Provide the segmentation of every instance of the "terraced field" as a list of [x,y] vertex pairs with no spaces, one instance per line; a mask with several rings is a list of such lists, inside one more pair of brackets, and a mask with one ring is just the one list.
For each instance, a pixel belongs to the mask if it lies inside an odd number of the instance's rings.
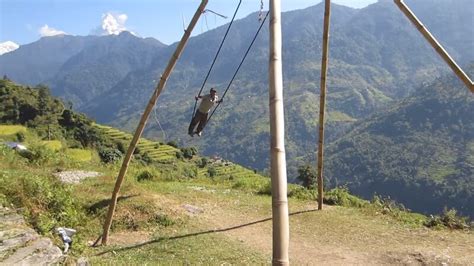
[[[215,159],[208,159],[206,166],[197,168],[197,177],[201,178],[212,177],[219,179],[230,180],[252,180],[256,182],[261,182],[266,179],[252,170],[221,159],[213,160]],[[137,146],[139,154],[143,155],[146,154],[153,160],[159,162],[170,162],[177,159],[176,154],[181,150],[172,146],[148,140],[148,139],[141,138]],[[110,138],[115,141],[122,141],[127,148],[132,137],[132,135],[111,127],[102,125],[95,124],[95,126],[103,132]],[[203,157],[195,156],[193,161],[199,161]]]
[[[141,138],[137,146],[139,154],[143,155],[147,154],[152,160],[159,162],[164,162],[171,161],[176,159],[176,153],[180,150],[176,148],[169,145],[163,144],[145,139]],[[95,126],[103,132],[110,138],[115,141],[120,141],[124,143],[127,148],[132,138],[131,134],[123,132],[117,129],[107,126],[95,124]]]

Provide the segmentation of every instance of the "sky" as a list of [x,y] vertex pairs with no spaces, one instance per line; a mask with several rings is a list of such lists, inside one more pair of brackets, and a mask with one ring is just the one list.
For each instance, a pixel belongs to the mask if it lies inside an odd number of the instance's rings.
[[[180,40],[185,27],[190,21],[201,1],[197,0],[0,0],[0,42],[12,41],[21,45],[33,42],[44,36],[50,36],[58,34],[81,35],[79,36],[117,34],[123,30],[127,30],[141,37],[152,37],[166,44],[170,44]],[[194,31],[194,36],[229,22],[239,1],[235,0],[210,0],[206,8],[228,17],[227,20],[209,12],[204,13]],[[319,3],[322,0],[281,0],[282,11],[286,11],[305,8]],[[236,18],[242,18],[252,13],[260,10],[261,0],[243,0]],[[378,0],[334,0],[332,2],[356,8],[362,8]],[[263,0],[263,10],[268,10],[268,0]]]

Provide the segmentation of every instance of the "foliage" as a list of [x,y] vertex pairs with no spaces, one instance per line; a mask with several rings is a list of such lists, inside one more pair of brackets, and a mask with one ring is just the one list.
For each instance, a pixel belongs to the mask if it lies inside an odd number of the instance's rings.
[[119,150],[112,148],[104,147],[100,147],[98,151],[99,156],[102,162],[107,163],[113,163],[118,161],[121,160],[122,156],[122,154]]
[[28,159],[30,163],[32,163],[38,165],[45,165],[49,163],[52,163],[60,161],[61,159],[55,151],[45,146],[44,144],[40,143],[34,143],[28,147],[28,150],[24,150],[19,152],[21,156],[22,156]]
[[178,145],[176,141],[170,141],[166,144],[173,147],[178,148]]
[[213,178],[214,177],[216,176],[217,172],[216,168],[211,166],[209,168],[208,166],[208,171],[207,171],[209,175],[209,177]]
[[467,229],[472,228],[472,223],[469,223],[469,218],[467,217],[460,217],[455,209],[449,209],[449,211],[446,207],[441,215],[434,215],[436,216],[431,215],[429,219],[423,224],[428,227],[438,227],[443,226],[447,227],[451,229]]
[[323,202],[324,203],[330,205],[336,205],[350,207],[364,207],[368,205],[368,201],[363,200],[357,197],[350,194],[348,188],[346,187],[339,187],[328,191],[324,193]]
[[301,182],[302,182],[303,187],[310,188],[314,188],[316,185],[317,179],[317,175],[316,170],[313,166],[309,165],[303,165],[298,168],[298,173],[297,180]]
[[18,207],[25,207],[30,222],[40,233],[44,234],[50,232],[54,227],[59,226],[75,227],[84,223],[85,215],[81,207],[71,194],[71,189],[60,183],[57,179],[46,176],[39,176],[26,171],[17,172],[13,171],[6,172],[2,171],[0,174],[0,194],[5,195],[8,201]]
[[188,159],[192,159],[194,155],[198,154],[197,153],[197,149],[194,147],[189,147],[187,148],[182,148],[180,149],[184,158]]
[[161,175],[155,171],[147,169],[139,173],[136,177],[137,181],[141,182],[144,181],[151,181],[159,177]]

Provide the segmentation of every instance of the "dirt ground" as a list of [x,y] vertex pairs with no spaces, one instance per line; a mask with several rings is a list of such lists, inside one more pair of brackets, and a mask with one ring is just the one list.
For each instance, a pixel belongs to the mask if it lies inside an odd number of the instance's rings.
[[[316,210],[316,204],[309,202],[301,202],[296,204],[290,204],[290,232],[289,259],[291,264],[300,265],[378,265],[382,264],[425,265],[474,265],[474,234],[470,232],[416,228],[401,224],[386,217],[374,217],[363,213],[356,209],[327,206],[321,211]],[[230,196],[224,201],[219,197],[209,197],[204,194],[212,194],[216,192],[202,190],[202,196],[184,197],[168,195],[164,196],[153,196],[161,202],[165,201],[166,207],[174,212],[191,216],[203,231],[214,230],[216,234],[222,234],[242,244],[271,258],[272,254],[272,227],[270,202],[254,201],[250,198],[245,199],[240,196]],[[111,236],[111,241],[120,245],[135,244],[151,238],[148,232],[136,232],[134,233],[119,233]]]

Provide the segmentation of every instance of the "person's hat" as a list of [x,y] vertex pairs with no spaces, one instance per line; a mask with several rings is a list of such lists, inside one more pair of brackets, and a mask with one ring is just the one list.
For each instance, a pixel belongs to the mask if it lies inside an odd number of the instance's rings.
[[216,91],[213,87],[212,89],[211,87],[210,92],[216,92]]

